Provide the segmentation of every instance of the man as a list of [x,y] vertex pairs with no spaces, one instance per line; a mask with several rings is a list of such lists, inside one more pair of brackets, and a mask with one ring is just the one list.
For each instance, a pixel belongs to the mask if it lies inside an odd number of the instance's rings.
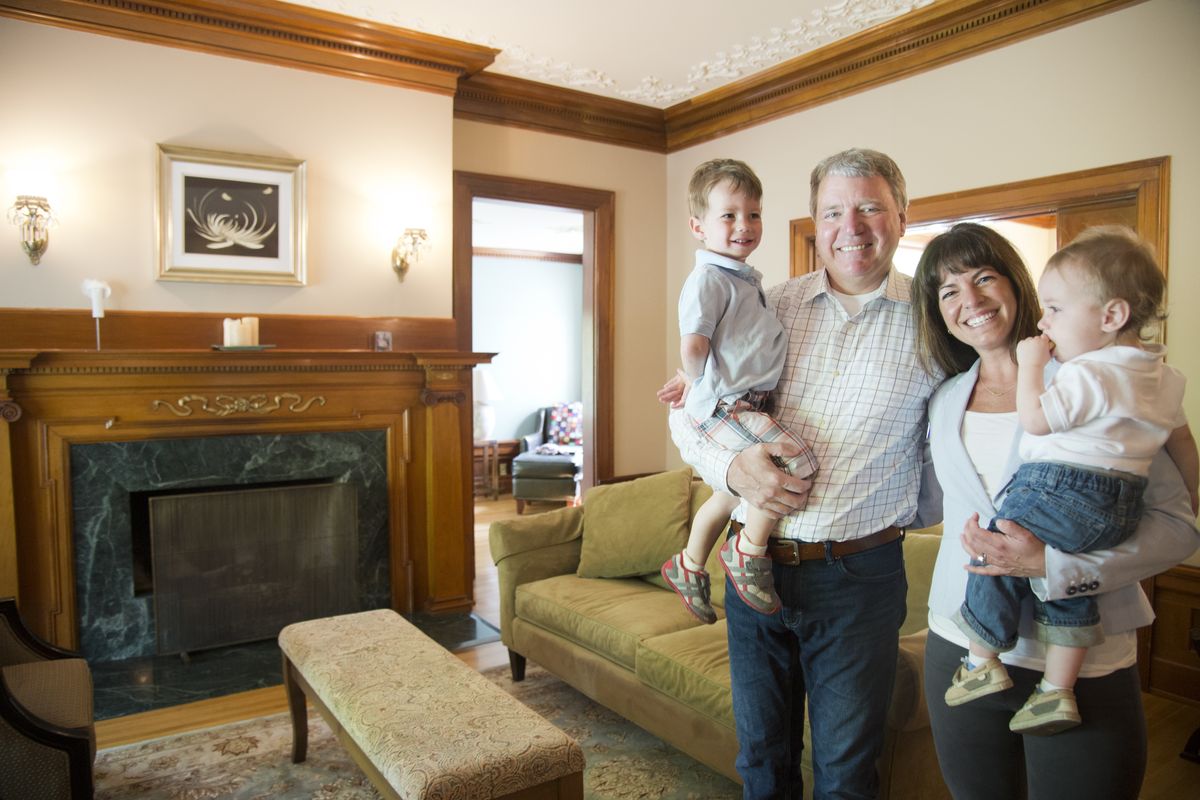
[[672,435],[683,456],[713,487],[734,491],[748,503],[781,518],[769,549],[782,610],[773,616],[756,612],[727,590],[726,607],[735,722],[739,741],[738,767],[746,798],[800,797],[805,697],[811,725],[815,797],[875,797],[879,789],[875,763],[881,751],[896,666],[899,628],[905,616],[906,583],[901,549],[902,529],[916,518],[928,400],[938,382],[916,362],[909,298],[909,279],[892,269],[892,257],[905,228],[906,190],[903,176],[889,156],[855,148],[826,158],[812,171],[810,207],[816,224],[816,252],[824,268],[771,289],[766,297],[789,335],[787,362],[772,402],[776,419],[815,451],[819,467],[810,480],[795,479],[776,468],[771,457],[791,457],[790,444],[760,444],[735,454],[706,442],[677,410],[671,414]]

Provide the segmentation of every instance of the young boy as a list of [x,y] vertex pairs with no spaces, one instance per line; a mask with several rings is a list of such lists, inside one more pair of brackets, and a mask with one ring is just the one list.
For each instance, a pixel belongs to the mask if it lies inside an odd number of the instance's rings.
[[[1144,328],[1161,320],[1165,281],[1149,247],[1127,228],[1106,226],[1089,229],[1049,259],[1038,289],[1044,312],[1038,326],[1044,334],[1018,342],[1017,412],[1024,432],[1018,447],[1022,463],[996,516],[1020,523],[1048,545],[1069,554],[1114,547],[1134,532],[1142,512],[1142,496],[1151,460],[1164,444],[1184,477],[1196,512],[1200,458],[1181,409],[1186,378],[1164,362],[1165,348],[1142,340]],[[1033,597],[1038,638],[1046,644],[1046,668],[1042,682],[1009,724],[1012,731],[1046,736],[1077,725],[1081,721],[1073,689],[1088,648],[1105,640],[1093,596],[1043,602]],[[1014,685],[996,654],[1014,647],[1022,598],[1032,593],[1028,579],[972,575],[956,623],[970,639],[969,652],[946,693],[946,703],[954,707]],[[1051,355],[1062,364],[1047,388],[1042,375]]]
[[[744,262],[757,247],[762,233],[760,180],[745,163],[730,159],[715,159],[698,166],[689,183],[690,228],[704,247],[696,252],[696,266],[685,282],[679,301],[682,365],[686,376],[682,406],[698,429],[719,445],[738,451],[757,443],[789,439],[801,447],[802,454],[782,467],[803,478],[817,468],[810,449],[763,411],[769,391],[775,388],[782,372],[787,344],[786,334],[772,311],[766,307],[760,273]],[[710,601],[710,580],[703,564],[740,500],[717,491],[697,512],[686,548],[662,565],[661,572],[692,614],[709,625],[717,620]],[[778,612],[781,604],[773,586],[772,564],[765,550],[776,521],[750,506],[745,529],[725,543],[720,552],[722,566],[742,600],[762,614]]]

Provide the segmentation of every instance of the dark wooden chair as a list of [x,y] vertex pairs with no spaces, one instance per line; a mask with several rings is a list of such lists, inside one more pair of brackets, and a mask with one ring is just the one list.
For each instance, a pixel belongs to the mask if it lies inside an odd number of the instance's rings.
[[88,664],[76,654],[51,645],[29,631],[21,619],[14,598],[0,598],[0,798],[20,798],[27,800],[94,797],[93,766],[95,755],[95,733],[93,715],[93,686]]

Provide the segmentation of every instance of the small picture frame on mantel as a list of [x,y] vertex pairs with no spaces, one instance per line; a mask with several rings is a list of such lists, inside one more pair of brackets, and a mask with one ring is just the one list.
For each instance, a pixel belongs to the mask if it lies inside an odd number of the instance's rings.
[[158,280],[166,281],[303,286],[306,282],[305,242],[306,232],[305,191],[306,162],[294,159],[223,152],[160,144],[158,166],[157,236],[158,240]]
[[373,337],[373,349],[378,352],[390,352],[392,349],[392,333],[389,331],[375,331]]

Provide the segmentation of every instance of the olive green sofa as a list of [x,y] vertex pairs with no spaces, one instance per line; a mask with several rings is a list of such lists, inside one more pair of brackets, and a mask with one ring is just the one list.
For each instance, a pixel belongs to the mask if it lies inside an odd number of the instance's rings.
[[[508,647],[513,678],[521,681],[528,658],[586,695],[724,775],[738,781],[734,765],[737,748],[732,713],[723,602],[724,581],[714,581],[714,602],[720,619],[712,626],[695,621],[657,573],[658,565],[684,545],[690,520],[712,491],[685,469],[591,489],[581,505],[491,524],[489,542],[499,581],[502,642]],[[940,536],[932,532],[908,532],[904,545],[909,584],[907,621],[902,629],[896,683],[880,770],[882,798],[948,798],[936,761],[922,689],[927,594]],[[805,758],[806,797],[810,791],[812,774]],[[712,575],[722,575],[714,556],[707,567]]]

